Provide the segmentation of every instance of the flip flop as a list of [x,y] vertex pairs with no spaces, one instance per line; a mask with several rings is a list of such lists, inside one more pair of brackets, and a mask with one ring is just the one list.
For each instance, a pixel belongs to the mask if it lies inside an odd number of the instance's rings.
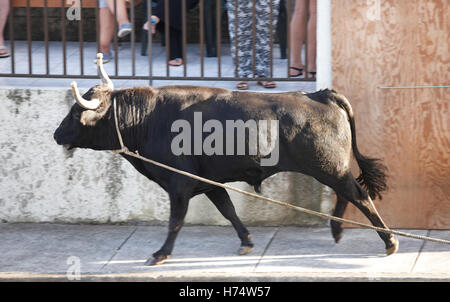
[[291,66],[291,67],[288,68],[296,71],[298,71],[298,73],[294,75],[289,75],[289,77],[299,77],[303,75],[304,73],[303,74],[304,69],[303,68],[299,68]]
[[249,88],[248,82],[242,81],[243,82],[239,82],[236,84],[236,88],[239,90],[248,90]]
[[309,71],[308,74],[309,78],[314,79],[316,78],[316,72]]
[[177,59],[171,60],[167,63],[171,66],[180,66],[184,63],[183,62],[181,58],[175,58]]
[[0,46],[0,51],[3,50],[7,51],[3,53],[0,53],[0,58],[5,58],[10,56],[10,55],[7,48],[5,47],[7,46]]
[[271,81],[258,81],[257,84],[263,86],[265,88],[274,88],[276,87],[276,83]]

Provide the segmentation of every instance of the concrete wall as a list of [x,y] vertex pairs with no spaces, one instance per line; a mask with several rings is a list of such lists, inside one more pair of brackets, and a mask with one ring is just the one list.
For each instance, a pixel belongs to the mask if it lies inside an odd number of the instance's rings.
[[[138,173],[131,165],[118,155],[107,152],[102,152],[80,149],[66,151],[54,142],[53,133],[74,102],[70,90],[56,90],[0,89],[1,108],[0,113],[0,221],[17,222],[117,223],[138,222],[156,223],[167,221],[169,216],[169,204],[167,195],[161,188]],[[332,198],[331,192],[312,178],[297,174],[281,173],[263,182],[262,189],[264,195],[312,209],[329,212]],[[239,215],[247,225],[324,225],[325,220],[241,196],[231,191],[231,196]],[[198,224],[224,225],[228,223],[203,195],[192,199],[186,220],[187,223]],[[252,188],[243,183],[232,184],[252,192]]]

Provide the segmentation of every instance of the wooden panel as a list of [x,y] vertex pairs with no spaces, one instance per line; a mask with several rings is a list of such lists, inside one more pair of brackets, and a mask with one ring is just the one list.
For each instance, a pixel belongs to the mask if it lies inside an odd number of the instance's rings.
[[[376,87],[384,86],[448,85],[450,64],[448,44],[450,31],[448,21],[449,9],[444,0],[410,1],[387,0],[357,1],[333,0],[332,5],[333,64],[333,87],[348,97],[354,109],[359,147],[362,153],[370,156],[382,158],[390,169],[389,190],[382,201],[375,202],[380,214],[390,227],[450,229],[450,195],[449,138],[448,108],[450,101],[448,88],[408,89],[380,89]],[[354,207],[349,207],[344,217],[361,221],[368,222]]]

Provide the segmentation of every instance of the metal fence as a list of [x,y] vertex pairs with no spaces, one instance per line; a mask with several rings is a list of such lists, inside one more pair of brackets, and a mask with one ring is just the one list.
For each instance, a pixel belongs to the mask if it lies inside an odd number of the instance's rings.
[[[223,8],[227,6],[220,0],[198,0],[198,42],[199,53],[195,60],[199,60],[196,74],[189,73],[192,57],[187,56],[187,31],[192,29],[187,27],[187,15],[186,0],[181,0],[181,11],[183,60],[182,67],[174,73],[169,64],[170,42],[170,29],[169,22],[164,22],[165,56],[165,68],[161,68],[161,64],[155,67],[154,49],[155,43],[150,27],[148,31],[147,44],[148,54],[146,58],[136,53],[142,41],[137,43],[135,26],[136,12],[136,6],[141,0],[128,0],[128,12],[132,29],[129,40],[129,53],[120,56],[118,36],[115,34],[112,42],[115,55],[109,70],[111,79],[125,79],[148,80],[151,84],[153,80],[249,81],[262,80],[285,81],[315,81],[314,77],[289,77],[290,55],[290,44],[297,41],[290,41],[289,28],[291,13],[291,8],[295,0],[280,0],[285,2],[286,12],[285,33],[287,37],[286,50],[286,59],[274,58],[275,41],[272,9],[268,20],[270,48],[270,76],[265,78],[242,78],[238,76],[238,60],[230,60],[229,45],[224,44],[222,40]],[[84,16],[83,10],[90,9],[95,10],[96,41],[95,52],[99,51],[99,36],[100,32],[99,15],[99,9],[97,0],[10,0],[10,10],[8,18],[9,28],[10,68],[4,66],[0,71],[0,77],[77,78],[97,78],[96,74],[86,67],[89,60],[85,55],[88,43],[84,41],[84,31],[93,29],[85,29],[83,20]],[[208,73],[205,72],[205,1],[215,1],[215,17],[217,57],[212,64],[209,58],[207,64]],[[49,41],[49,23],[48,12],[50,8],[60,10],[59,24],[61,32],[60,41]],[[15,10],[19,7],[25,8],[26,28],[26,41],[15,41]],[[43,31],[44,41],[36,41],[31,38],[32,27],[37,24],[29,12],[31,8],[41,8],[43,18],[40,22]],[[69,15],[74,16],[78,22],[78,42],[67,41],[66,29]],[[252,2],[253,13],[251,29],[253,53],[251,58],[255,62],[255,37],[256,33],[255,24],[255,0],[248,0]],[[79,53],[76,59],[68,61],[68,51],[74,48],[74,42]],[[164,0],[165,20],[169,20],[169,8],[174,2]],[[56,72],[51,66],[54,59],[61,57],[60,70]],[[34,47],[38,42],[40,46],[41,55],[38,59],[33,59]],[[142,0],[146,1],[147,16],[151,16],[153,8],[151,0]],[[120,62],[126,66],[125,71],[119,72]],[[236,9],[235,22],[239,22],[239,17]],[[117,20],[117,9],[114,9],[114,20]],[[118,24],[114,21],[115,33],[118,29]],[[232,72],[224,72],[225,65]],[[117,7],[117,2],[122,0],[114,0],[114,7]],[[227,53],[229,59],[225,60],[224,53]],[[267,0],[272,8],[272,0]],[[238,5],[238,0],[227,0],[233,1]],[[19,71],[18,64],[22,66]],[[161,69],[166,69],[163,74]],[[238,54],[236,47],[236,59]],[[34,66],[38,64],[40,69]],[[236,30],[237,41],[239,41]],[[254,63],[253,74],[255,74]],[[215,71],[212,75],[211,70]]]

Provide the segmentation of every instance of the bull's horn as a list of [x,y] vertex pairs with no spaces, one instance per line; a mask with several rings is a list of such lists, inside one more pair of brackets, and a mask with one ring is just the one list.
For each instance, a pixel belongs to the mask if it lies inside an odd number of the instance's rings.
[[100,100],[97,98],[89,101],[85,99],[81,96],[79,91],[77,87],[77,83],[75,81],[71,83],[72,91],[77,103],[83,108],[85,109],[92,110],[96,110],[100,105]]
[[97,53],[97,62],[98,70],[100,74],[102,82],[106,84],[110,90],[114,90],[114,86],[111,80],[105,71],[103,67],[103,54],[101,53]]

